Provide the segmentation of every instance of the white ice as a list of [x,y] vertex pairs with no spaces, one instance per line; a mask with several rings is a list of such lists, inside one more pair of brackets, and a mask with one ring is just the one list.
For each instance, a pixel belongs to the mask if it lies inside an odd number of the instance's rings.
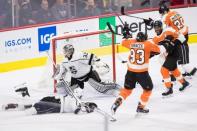
[[[143,116],[136,116],[136,107],[142,90],[140,86],[138,86],[118,110],[116,114],[117,122],[107,122],[109,127],[105,127],[104,123],[106,122],[103,116],[97,113],[85,114],[81,115],[77,115],[70,113],[38,115],[29,115],[23,111],[4,111],[0,110],[0,131],[101,131],[108,128],[109,131],[197,131],[197,82],[196,76],[188,80],[193,86],[183,92],[178,92],[179,84],[174,85],[174,97],[162,99],[161,94],[164,90],[164,87],[161,81],[160,69],[160,65],[158,64],[157,57],[151,59],[150,66],[150,74],[152,78],[154,85],[153,93],[149,102],[147,106],[150,110],[150,114]],[[14,102],[18,102],[19,103],[24,101],[24,98],[19,97],[14,91],[14,86],[21,83],[26,82],[28,83],[28,88],[30,89],[31,97],[24,102],[28,102],[34,102],[38,100],[42,97],[52,93],[52,89],[39,89],[33,88],[34,83],[38,82],[42,74],[43,76],[43,67],[38,67],[36,68],[21,70],[5,73],[0,73],[0,106],[7,103]],[[107,112],[110,112],[110,108],[115,99],[114,97],[108,97],[100,95],[99,98],[97,93],[94,98],[94,90],[86,84],[85,90],[90,92],[91,96],[86,93],[86,101],[93,101],[97,103],[99,107]],[[122,64],[117,58],[117,82],[123,85],[124,81],[124,77],[126,70],[126,65]],[[197,45],[190,45],[190,61],[193,66],[197,66]],[[110,57],[103,57],[103,60],[109,62]],[[120,55],[123,58],[127,58],[125,53]]]

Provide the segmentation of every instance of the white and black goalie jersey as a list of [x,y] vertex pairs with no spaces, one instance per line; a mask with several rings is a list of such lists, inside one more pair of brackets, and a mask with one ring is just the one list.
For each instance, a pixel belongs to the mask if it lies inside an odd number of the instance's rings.
[[79,78],[84,76],[88,74],[91,70],[92,66],[91,66],[94,60],[95,59],[96,59],[94,55],[92,54],[91,54],[84,52],[80,52],[78,53],[74,53],[71,59],[70,60],[66,58],[65,59],[62,63],[61,67],[59,68],[64,68],[65,71],[65,69],[68,70],[70,72],[72,77],[75,78]]

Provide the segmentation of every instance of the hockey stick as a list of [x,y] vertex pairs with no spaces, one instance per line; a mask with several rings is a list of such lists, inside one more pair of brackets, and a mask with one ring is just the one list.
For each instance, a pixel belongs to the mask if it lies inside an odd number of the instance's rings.
[[118,52],[117,56],[118,58],[121,62],[121,63],[125,64],[123,63],[127,63],[127,60],[123,60],[123,59],[119,54]]
[[112,28],[111,24],[108,22],[105,24],[107,25],[109,29],[112,34],[124,36],[121,34],[119,34],[115,32]]
[[[106,23],[109,29],[113,34],[118,34],[116,33],[115,32],[112,28],[111,24],[108,22]],[[122,63],[126,63],[127,61],[122,59],[117,53],[117,55],[118,57],[121,62]],[[120,33],[119,35],[121,35]]]
[[119,54],[119,49],[117,45],[117,56],[120,61],[121,59],[121,61],[123,64],[128,62],[126,61],[128,60],[124,60]]
[[114,122],[118,120],[117,119],[111,115],[97,107],[94,109],[94,110],[99,113],[106,117],[110,118],[110,121]]
[[130,15],[125,13],[125,9],[124,6],[121,6],[121,13],[122,15],[126,15],[126,16],[139,19],[144,20],[144,18],[139,17]]

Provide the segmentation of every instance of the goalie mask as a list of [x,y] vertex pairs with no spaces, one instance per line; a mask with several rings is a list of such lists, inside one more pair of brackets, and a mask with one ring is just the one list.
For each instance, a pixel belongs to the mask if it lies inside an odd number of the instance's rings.
[[154,27],[154,29],[157,35],[160,35],[162,33],[163,29],[162,25],[163,27],[163,25],[161,21],[160,20],[156,20],[158,21],[155,21],[153,25]]
[[73,45],[69,44],[68,44],[64,46],[63,49],[63,53],[65,57],[66,58],[70,59],[70,57],[71,59],[74,52],[74,48]]

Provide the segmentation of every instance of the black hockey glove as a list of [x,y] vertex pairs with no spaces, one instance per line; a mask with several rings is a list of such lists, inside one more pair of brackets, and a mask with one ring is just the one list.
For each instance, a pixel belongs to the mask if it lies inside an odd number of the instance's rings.
[[123,34],[122,32],[123,38],[124,39],[132,38],[132,34],[130,33],[129,24],[128,25],[125,21],[125,24],[123,28]]
[[148,19],[144,19],[144,23],[149,26],[153,26],[154,21],[152,20],[154,19],[149,18]]
[[[82,112],[90,113],[94,111],[95,108],[97,108],[97,105],[95,103],[91,102],[87,102],[85,103],[83,104],[85,105],[79,105],[75,111],[73,112],[76,114],[77,114],[81,111]],[[85,111],[84,109],[85,107]]]
[[91,102],[87,102],[86,101],[85,106],[87,113],[89,113],[93,112],[96,107],[97,109],[97,105],[95,103]]

